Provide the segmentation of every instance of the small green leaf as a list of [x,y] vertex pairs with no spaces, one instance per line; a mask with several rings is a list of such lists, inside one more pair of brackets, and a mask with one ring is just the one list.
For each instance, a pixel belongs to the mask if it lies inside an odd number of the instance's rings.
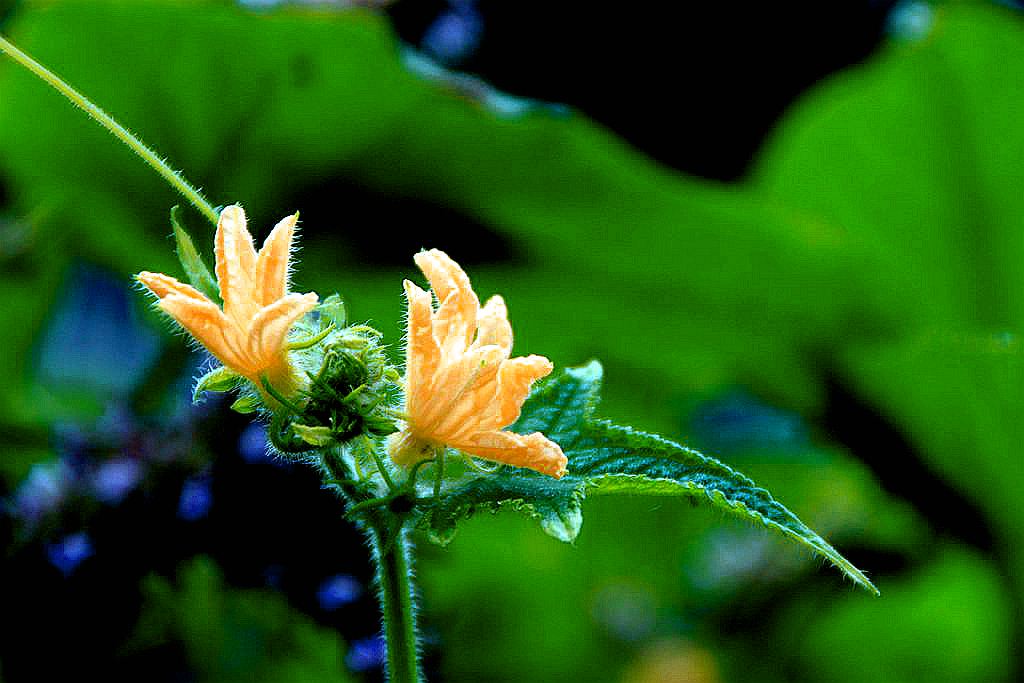
[[833,563],[855,582],[872,592],[878,592],[866,576],[762,488],[727,465],[664,438],[590,417],[598,401],[602,370],[596,361],[581,367],[568,369],[537,388],[525,403],[519,420],[511,429],[519,433],[541,432],[559,443],[568,458],[568,473],[560,480],[528,470],[505,467],[494,473],[469,472],[446,484],[443,495],[425,510],[423,523],[433,540],[444,543],[452,539],[457,521],[483,509],[494,511],[505,505],[536,517],[547,534],[569,543],[576,538],[582,523],[581,501],[588,495],[613,494],[684,496],[785,535]]
[[325,426],[310,426],[299,423],[292,423],[291,427],[293,431],[301,440],[310,445],[316,447],[324,447],[332,444],[336,441],[330,428]]
[[171,210],[171,221],[175,236],[178,257],[191,285],[215,302],[220,302],[219,288],[214,278],[196,248],[191,238],[181,224],[180,207],[176,205]]
[[343,300],[339,295],[335,293],[327,297],[317,308],[321,315],[326,317],[335,324],[336,327],[340,329],[345,327],[347,320],[347,310]]
[[193,400],[198,401],[202,393],[209,391],[212,392],[227,392],[237,387],[241,378],[238,374],[226,367],[222,366],[212,370],[204,375],[198,380],[193,393]]
[[241,414],[251,414],[257,411],[261,404],[260,399],[256,396],[242,396],[235,401],[230,407],[232,410]]

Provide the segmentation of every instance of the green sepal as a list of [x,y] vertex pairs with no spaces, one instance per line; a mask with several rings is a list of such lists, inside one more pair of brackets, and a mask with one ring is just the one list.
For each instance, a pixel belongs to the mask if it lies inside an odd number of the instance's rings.
[[251,414],[256,412],[261,407],[262,403],[259,397],[255,396],[242,396],[235,401],[230,407],[232,410],[241,414]]
[[242,377],[227,367],[221,366],[208,372],[199,379],[196,384],[193,395],[193,401],[198,401],[202,393],[207,392],[227,392],[237,387]]
[[217,303],[221,302],[218,285],[216,281],[197,250],[191,238],[182,225],[180,215],[180,207],[176,205],[171,209],[170,215],[176,242],[176,249],[179,260],[190,284],[196,289]]
[[595,361],[584,366],[567,369],[535,389],[525,403],[519,420],[510,430],[524,434],[541,432],[559,444],[568,459],[568,473],[559,480],[527,469],[503,467],[492,473],[467,470],[456,478],[447,480],[438,499],[423,505],[419,524],[436,543],[446,543],[452,539],[458,522],[480,510],[515,509],[537,518],[546,534],[570,543],[578,535],[582,522],[581,503],[586,496],[604,494],[650,495],[684,497],[787,536],[832,563],[858,584],[877,595],[878,591],[866,576],[761,487],[723,463],[664,438],[592,418],[602,378],[602,367]]
[[303,442],[315,447],[323,447],[331,445],[335,442],[335,437],[331,429],[325,426],[311,426],[293,422],[290,426],[295,435],[300,438]]
[[333,322],[338,329],[345,328],[347,321],[347,310],[343,300],[338,293],[329,296],[321,302],[317,309],[321,315]]

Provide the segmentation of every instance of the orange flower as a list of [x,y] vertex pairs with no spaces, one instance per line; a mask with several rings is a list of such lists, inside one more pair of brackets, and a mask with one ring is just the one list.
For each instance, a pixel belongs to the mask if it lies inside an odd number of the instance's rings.
[[435,448],[449,446],[480,458],[535,470],[558,478],[565,474],[567,459],[558,445],[539,433],[521,435],[501,430],[516,421],[533,382],[549,374],[554,366],[543,356],[510,358],[513,337],[503,298],[494,295],[482,308],[465,272],[443,252],[436,250],[418,253],[414,259],[428,279],[440,305],[434,311],[431,295],[406,279],[404,285],[409,307],[405,388],[407,422],[403,431],[391,437],[389,451],[394,462],[405,467],[432,456]]
[[250,380],[262,390],[260,378],[265,376],[275,389],[287,395],[298,387],[298,380],[288,360],[286,337],[293,324],[318,304],[317,294],[287,294],[289,257],[298,215],[287,217],[277,224],[257,254],[242,207],[233,204],[221,212],[215,238],[216,274],[224,310],[192,287],[164,274],[143,272],[136,277],[160,299],[158,306],[172,317],[227,367]]

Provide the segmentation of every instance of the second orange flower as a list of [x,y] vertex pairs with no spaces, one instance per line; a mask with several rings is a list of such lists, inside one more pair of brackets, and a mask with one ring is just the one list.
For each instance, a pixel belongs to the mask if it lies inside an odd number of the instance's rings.
[[405,385],[406,421],[404,430],[390,438],[389,451],[396,464],[407,466],[433,456],[439,448],[450,447],[487,460],[531,469],[558,478],[566,473],[567,459],[558,444],[539,433],[524,435],[502,430],[516,421],[533,382],[549,374],[554,367],[546,357],[534,355],[511,359],[512,332],[504,302],[500,296],[491,297],[482,308],[465,272],[443,252],[435,249],[417,254],[414,259],[427,278],[439,303],[435,311],[431,294],[406,279],[404,285],[409,307]]

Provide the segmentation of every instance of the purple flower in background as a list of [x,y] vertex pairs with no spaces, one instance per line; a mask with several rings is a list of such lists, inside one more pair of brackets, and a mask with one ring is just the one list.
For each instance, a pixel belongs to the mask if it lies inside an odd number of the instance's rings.
[[144,476],[144,469],[141,463],[136,459],[127,457],[121,457],[98,464],[89,479],[92,492],[96,499],[106,504],[115,505],[119,503],[137,486]]
[[386,648],[384,640],[380,635],[365,639],[357,640],[352,643],[345,659],[347,666],[352,670],[358,672],[368,671],[382,666],[386,655]]
[[86,532],[82,531],[69,535],[54,543],[48,544],[46,548],[47,557],[51,564],[61,571],[65,576],[69,576],[83,562],[94,554],[94,550],[91,539]]
[[324,580],[320,586],[317,595],[319,603],[322,609],[329,611],[335,610],[353,602],[361,596],[363,591],[361,584],[354,577],[343,574],[338,574]]
[[212,491],[209,476],[199,476],[188,479],[184,482],[179,500],[177,515],[181,519],[188,521],[196,521],[206,516],[212,505]]
[[28,524],[36,523],[46,515],[56,511],[67,497],[73,478],[73,474],[67,464],[62,461],[33,465],[28,475],[15,492],[12,514]]

